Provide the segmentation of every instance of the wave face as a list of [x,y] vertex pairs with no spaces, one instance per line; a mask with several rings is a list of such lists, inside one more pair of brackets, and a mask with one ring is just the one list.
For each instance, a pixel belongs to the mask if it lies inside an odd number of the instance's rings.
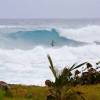
[[1,26],[0,29],[1,27],[0,42],[0,47],[5,48],[14,48],[27,49],[31,48],[31,49],[36,46],[39,45],[40,45],[44,46],[49,47],[51,46],[51,42],[53,41],[55,42],[55,46],[57,47],[66,45],[69,46],[80,46],[88,44],[95,43],[99,44],[100,40],[99,38],[100,34],[100,26],[98,25],[92,26],[94,25],[89,25],[91,26],[87,26],[78,28],[50,28],[46,29],[48,28],[41,29],[43,28],[38,29],[40,28],[34,28],[27,26],[29,27],[23,26]]
[[[100,22],[100,21],[96,21],[94,25],[94,21],[91,25],[90,22],[86,21],[76,21],[71,20],[66,22],[67,21],[55,21],[57,22],[51,21],[23,21],[9,21],[7,20],[1,24],[0,27],[0,80],[3,80],[9,82],[7,83],[12,83],[29,84],[44,85],[44,81],[47,79],[53,79],[53,77],[48,66],[49,66],[47,58],[47,54],[50,54],[54,62],[58,69],[62,69],[65,66],[69,66],[76,62],[80,63],[85,61],[89,61],[93,64],[97,61],[99,61],[100,57],[99,51],[100,49],[100,26],[97,22]],[[52,41],[54,42],[54,46],[51,45]]]
[[5,45],[5,49],[6,47],[17,48],[15,47],[20,48],[26,48],[24,49],[28,48],[32,48],[39,45],[50,47],[51,46],[51,42],[54,41],[54,44],[56,47],[61,46],[67,45],[72,46],[78,46],[86,44],[84,43],[86,42],[76,41],[78,40],[69,39],[66,37],[60,36],[58,32],[54,29],[49,30],[51,31],[47,30],[41,30],[25,31],[21,31],[15,32],[8,34],[4,35],[3,37],[2,35],[3,39],[1,41],[1,47],[3,43],[3,48]]

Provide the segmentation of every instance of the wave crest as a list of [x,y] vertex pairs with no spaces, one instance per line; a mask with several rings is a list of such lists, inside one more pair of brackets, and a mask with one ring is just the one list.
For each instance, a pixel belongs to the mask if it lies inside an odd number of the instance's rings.
[[74,29],[70,28],[71,29],[60,29],[56,30],[60,33],[61,36],[72,39],[78,41],[84,42],[88,42],[93,43],[95,41],[96,41],[100,42],[100,37],[99,39],[100,35],[100,26],[98,25],[90,25],[83,27]]

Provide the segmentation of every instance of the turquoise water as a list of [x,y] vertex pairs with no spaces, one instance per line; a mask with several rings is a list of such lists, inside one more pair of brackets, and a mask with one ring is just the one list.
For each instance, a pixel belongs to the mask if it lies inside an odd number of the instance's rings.
[[[31,44],[31,48],[32,46],[36,46],[40,45],[48,47],[53,46],[51,44],[53,40],[54,42],[54,46],[57,46],[55,47],[60,46],[68,45],[71,46],[80,46],[84,44],[85,44],[85,42],[81,42],[70,39],[60,36],[58,32],[54,29],[50,30],[52,31],[46,30],[42,30],[28,31],[19,31],[15,33],[10,33],[12,34],[8,35],[8,38],[14,40],[13,43],[16,42],[18,41],[16,40],[21,40],[23,43],[25,41],[26,42],[30,44]],[[26,47],[27,49],[27,46]]]

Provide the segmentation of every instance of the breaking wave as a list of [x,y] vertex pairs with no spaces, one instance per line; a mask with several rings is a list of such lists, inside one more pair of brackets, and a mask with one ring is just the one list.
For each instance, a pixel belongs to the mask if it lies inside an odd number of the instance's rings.
[[65,46],[63,45],[72,46],[80,46],[93,43],[98,44],[99,44],[100,40],[100,26],[98,25],[90,25],[86,26],[78,28],[56,28],[58,27],[54,28],[46,28],[40,27],[42,28],[36,28],[35,26],[35,28],[31,26],[0,26],[0,47],[5,48],[22,48],[20,47],[25,48],[32,48],[39,45],[45,46],[49,47],[52,40],[54,41],[56,46]]

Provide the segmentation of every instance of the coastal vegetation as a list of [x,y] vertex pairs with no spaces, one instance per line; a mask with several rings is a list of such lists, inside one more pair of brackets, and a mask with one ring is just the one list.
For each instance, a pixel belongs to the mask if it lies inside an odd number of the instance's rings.
[[[30,86],[14,84],[8,84],[2,81],[0,81],[0,100],[100,100],[100,70],[99,72],[100,67],[100,65],[99,67],[100,62],[98,62],[96,63],[96,67],[92,66],[92,64],[88,62],[84,62],[80,64],[76,64],[76,63],[69,67],[66,67],[60,71],[56,70],[56,67],[54,65],[52,60],[50,56],[48,54],[48,60],[50,64],[50,66],[49,67],[53,75],[55,80],[54,81],[48,80],[45,81],[45,85],[47,86],[38,86],[30,85]],[[82,69],[82,70],[80,72],[79,68]],[[85,66],[84,70],[83,67],[83,66]]]
[[[71,66],[70,68],[66,67],[60,72],[57,71],[59,70],[56,70],[54,65],[53,64],[51,57],[48,54],[48,59],[50,64],[50,68],[54,76],[55,80],[54,82],[50,81],[51,80],[46,80],[45,83],[49,88],[48,91],[49,89],[49,95],[47,96],[47,100],[74,100],[74,99],[77,100],[77,97],[81,99],[78,100],[86,100],[85,96],[83,96],[83,93],[79,91],[74,91],[72,87],[74,86],[81,85],[92,84],[96,84],[100,83],[100,71],[97,70],[100,68],[100,67],[93,68],[92,64],[88,63],[90,62],[85,62],[81,64],[77,65],[76,63]],[[84,65],[86,65],[86,68],[84,69],[84,73],[82,69],[82,73],[77,69],[83,66]],[[99,62],[97,63],[95,64],[98,65],[100,62]],[[65,89],[66,91],[64,95],[64,93]],[[74,74],[71,72],[74,71]],[[80,77],[79,75],[80,73]],[[86,70],[88,71],[85,71]],[[75,98],[76,96],[76,99]]]
[[[14,84],[10,86],[10,88],[11,94],[8,95],[4,92],[6,91],[0,90],[0,100],[46,100],[48,93],[48,91],[46,87],[34,86],[30,86],[20,85]],[[84,94],[81,95],[84,96],[86,100],[100,100],[100,84],[92,84],[90,85],[79,85],[70,87],[76,92],[77,91],[78,91]],[[72,96],[71,100],[81,100],[79,96],[75,95]],[[74,93],[71,91],[69,91],[69,95],[67,92],[67,96],[71,95]],[[64,91],[62,91],[65,95],[66,93],[67,87],[65,87]],[[73,98],[77,98],[78,99],[73,99]],[[70,100],[70,99],[66,99],[66,100]]]

